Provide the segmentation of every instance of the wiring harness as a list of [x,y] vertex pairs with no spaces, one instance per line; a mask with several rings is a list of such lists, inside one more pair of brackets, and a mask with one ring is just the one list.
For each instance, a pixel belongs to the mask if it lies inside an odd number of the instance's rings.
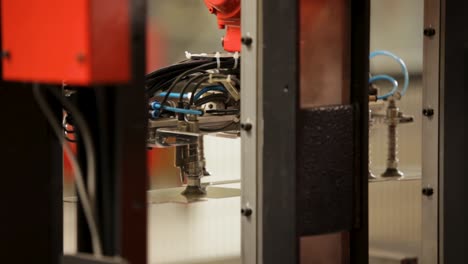
[[150,73],[146,76],[146,93],[148,98],[149,112],[150,119],[156,120],[162,118],[172,118],[177,117],[181,120],[187,115],[195,115],[199,116],[207,114],[212,115],[235,115],[240,113],[240,80],[239,57],[238,53],[232,54],[228,53],[224,54],[217,53],[209,55],[210,54],[193,55],[187,52],[187,59],[175,64],[155,71]]

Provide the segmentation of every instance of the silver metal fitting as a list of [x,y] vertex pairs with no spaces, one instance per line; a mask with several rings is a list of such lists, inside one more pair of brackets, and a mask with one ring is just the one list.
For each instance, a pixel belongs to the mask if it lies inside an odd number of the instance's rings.
[[387,168],[381,176],[384,177],[391,177],[400,178],[404,177],[404,173],[398,169],[399,161],[397,156],[398,152],[398,142],[397,125],[400,124],[413,122],[413,117],[409,116],[404,116],[402,112],[400,112],[398,107],[396,106],[396,102],[395,98],[390,98],[389,101],[385,121],[388,127],[388,145],[387,164]]

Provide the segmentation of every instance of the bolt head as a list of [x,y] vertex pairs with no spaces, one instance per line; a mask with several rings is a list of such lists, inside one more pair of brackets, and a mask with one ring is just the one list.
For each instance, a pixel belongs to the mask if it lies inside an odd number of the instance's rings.
[[434,114],[434,109],[430,108],[424,108],[422,113],[423,113],[424,116],[429,117],[433,116]]
[[423,33],[424,33],[425,36],[430,37],[434,36],[436,33],[435,29],[431,27],[426,27],[428,28],[425,28]]
[[248,123],[243,123],[240,125],[241,129],[242,129],[246,131],[250,131],[252,128],[252,124]]
[[431,197],[434,193],[434,192],[433,188],[429,187],[426,187],[422,189],[422,194],[429,197],[430,195]]
[[252,209],[248,208],[242,208],[241,210],[241,214],[246,217],[247,217],[251,216],[253,212]]
[[253,40],[252,38],[248,36],[245,36],[241,38],[241,41],[244,45],[249,46],[252,44]]
[[85,62],[86,58],[85,54],[81,53],[79,53],[78,55],[77,53],[76,60],[80,63],[81,63]]
[[10,51],[6,50],[5,50],[1,52],[1,57],[4,59],[9,59],[11,58],[11,54]]

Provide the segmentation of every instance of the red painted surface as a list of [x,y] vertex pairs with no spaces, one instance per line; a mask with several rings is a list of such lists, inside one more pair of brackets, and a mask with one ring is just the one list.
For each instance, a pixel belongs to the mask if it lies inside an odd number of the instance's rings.
[[128,0],[75,0],[71,1],[57,0],[2,0],[1,12],[2,42],[3,50],[8,52],[9,56],[3,58],[3,76],[5,80],[51,83],[60,83],[64,81],[69,84],[84,85],[99,83],[118,83],[128,81],[130,76],[129,57],[129,27]]
[[241,51],[241,33],[240,26],[241,0],[205,0],[205,3],[211,13],[216,15],[218,20],[218,26],[222,29],[227,28],[226,35],[223,40],[223,45],[225,50],[230,52]]

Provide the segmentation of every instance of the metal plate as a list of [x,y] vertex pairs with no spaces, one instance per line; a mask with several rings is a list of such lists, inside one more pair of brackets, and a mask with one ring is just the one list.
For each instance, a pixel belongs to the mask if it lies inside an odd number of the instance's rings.
[[148,192],[148,203],[156,204],[171,203],[180,203],[185,204],[195,202],[199,202],[206,201],[209,199],[218,199],[223,198],[236,197],[240,196],[240,188],[233,188],[217,187],[211,186],[207,188],[207,192],[205,196],[189,197],[185,196],[181,194],[185,189],[185,187],[171,188],[168,189],[152,190]]
[[78,0],[72,1],[50,0],[3,0],[1,8],[2,45],[5,56],[3,56],[3,76],[5,80],[16,81],[36,81],[61,84],[64,80],[67,84],[85,85],[92,83],[108,83],[125,82],[130,79],[129,44],[129,0]]

